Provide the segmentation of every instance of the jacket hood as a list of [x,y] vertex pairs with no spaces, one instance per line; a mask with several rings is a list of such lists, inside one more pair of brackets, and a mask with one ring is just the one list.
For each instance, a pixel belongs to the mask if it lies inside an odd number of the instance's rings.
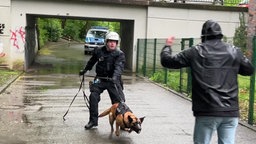
[[207,20],[203,25],[201,33],[201,37],[214,36],[223,36],[222,31],[220,25],[216,22],[212,20]]

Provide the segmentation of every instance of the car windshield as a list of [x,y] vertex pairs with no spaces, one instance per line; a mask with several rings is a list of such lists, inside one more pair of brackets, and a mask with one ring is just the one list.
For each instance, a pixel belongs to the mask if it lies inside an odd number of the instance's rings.
[[248,4],[248,1],[250,0],[243,0],[239,3],[242,4]]
[[86,35],[90,37],[100,38],[104,39],[107,32],[103,31],[91,30],[93,31],[88,31],[90,32]]

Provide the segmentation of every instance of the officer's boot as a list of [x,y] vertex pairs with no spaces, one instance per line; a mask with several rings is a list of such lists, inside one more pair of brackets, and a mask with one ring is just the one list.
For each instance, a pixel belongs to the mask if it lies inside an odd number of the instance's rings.
[[98,126],[98,102],[99,102],[97,93],[91,93],[90,98],[90,102],[89,100],[90,106],[90,117],[89,121],[87,125],[85,125],[85,129],[88,130],[94,127]]

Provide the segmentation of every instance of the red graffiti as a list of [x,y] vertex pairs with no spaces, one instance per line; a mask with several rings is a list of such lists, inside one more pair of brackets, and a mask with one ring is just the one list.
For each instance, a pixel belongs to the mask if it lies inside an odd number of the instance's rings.
[[19,28],[18,32],[20,35],[23,42],[24,44],[25,42],[25,32],[21,26],[20,29]]
[[25,32],[23,28],[24,27],[20,27],[20,28],[15,30],[15,31],[10,30],[11,34],[11,36],[10,40],[13,41],[12,44],[12,45],[18,49],[20,49],[19,42],[18,43],[18,38],[21,38],[22,42],[25,43]]
[[19,48],[19,47],[17,39],[16,31],[14,32],[11,30],[10,29],[11,35],[10,41],[11,40],[12,41],[13,39],[13,46],[17,48],[18,50]]
[[0,53],[0,57],[4,57],[5,55],[5,53]]

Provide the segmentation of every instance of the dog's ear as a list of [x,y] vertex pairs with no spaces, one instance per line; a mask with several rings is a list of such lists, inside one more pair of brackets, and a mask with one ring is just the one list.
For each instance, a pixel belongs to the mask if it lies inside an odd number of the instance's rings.
[[131,117],[132,116],[128,116],[128,120],[130,124],[131,122],[132,124],[133,120]]
[[146,116],[140,118],[141,123],[143,123],[145,117]]

